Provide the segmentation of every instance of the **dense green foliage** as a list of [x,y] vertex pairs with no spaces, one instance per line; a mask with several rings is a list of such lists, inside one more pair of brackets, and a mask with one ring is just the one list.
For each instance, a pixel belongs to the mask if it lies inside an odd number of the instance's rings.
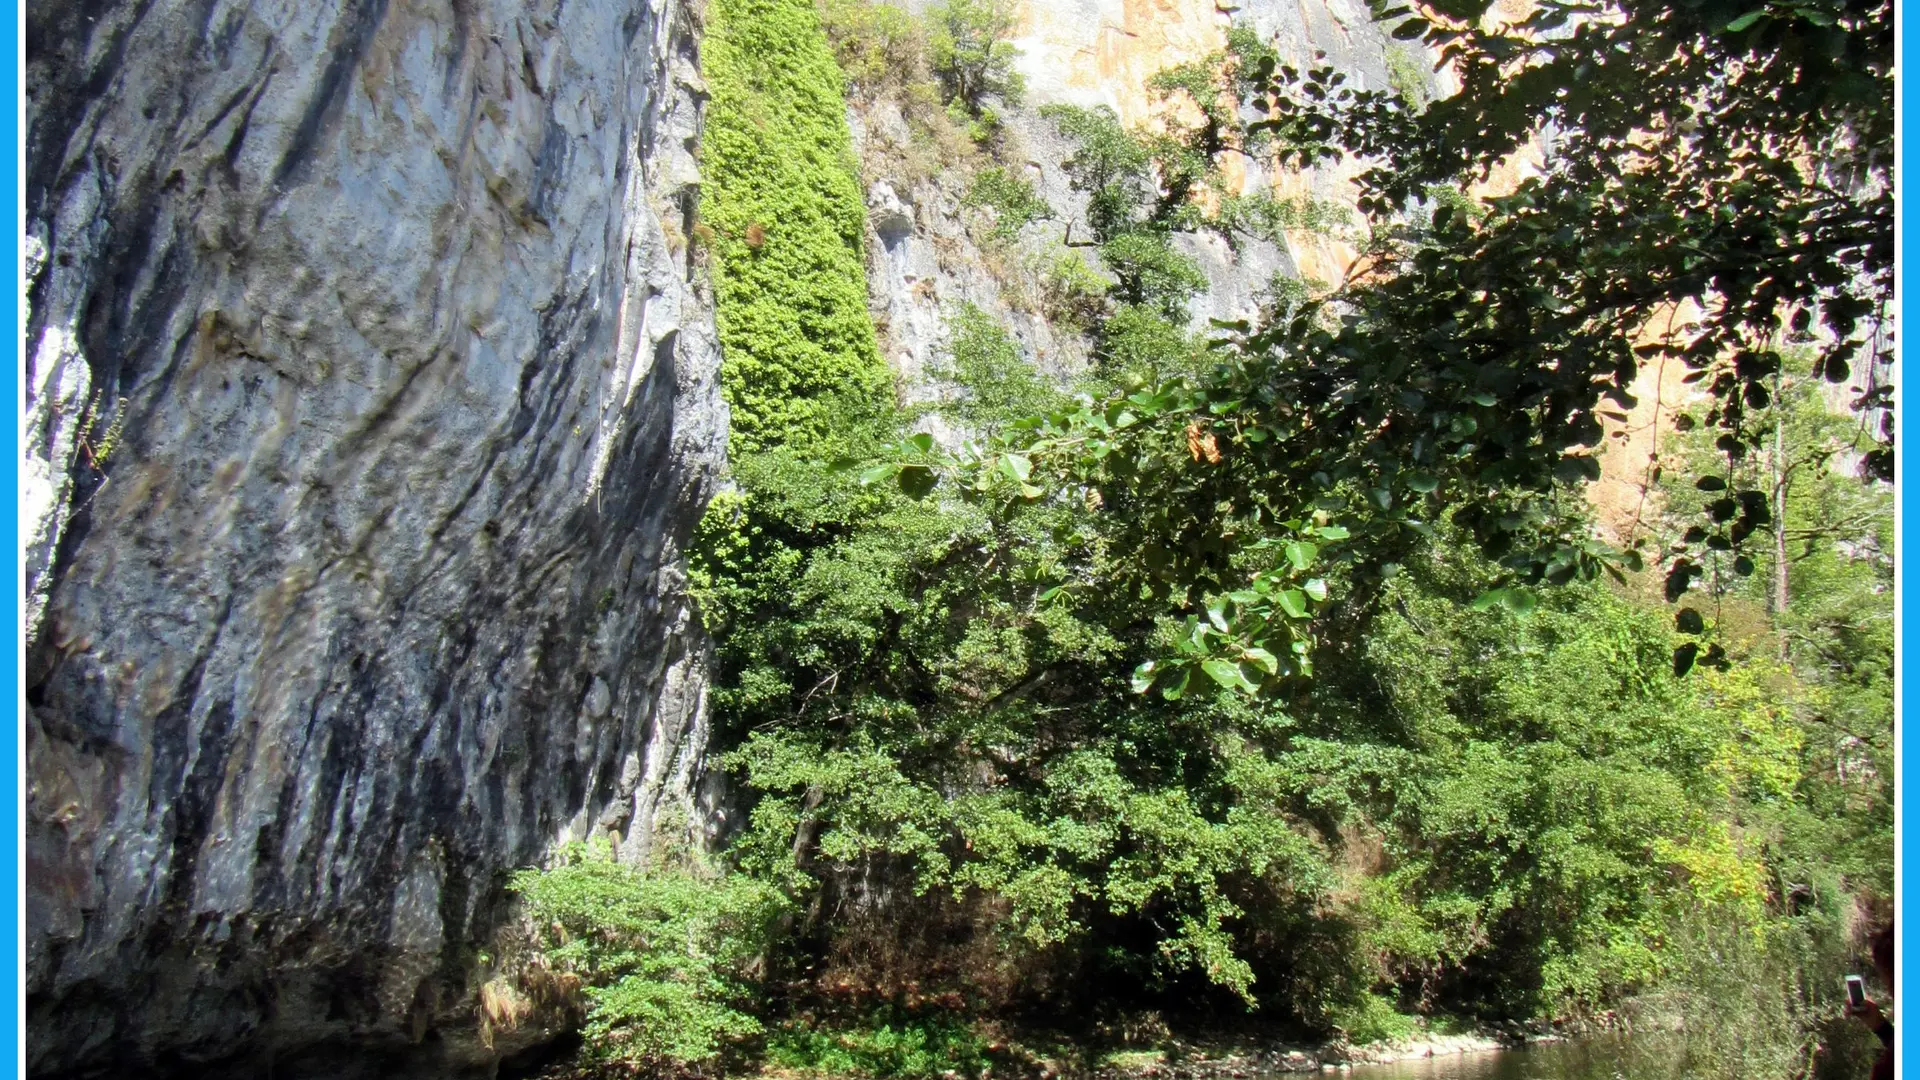
[[954,308],[948,323],[948,339],[943,360],[930,373],[953,388],[954,393],[938,407],[941,413],[977,431],[989,430],[1013,417],[1035,415],[1058,405],[1064,395],[1040,374],[1004,329],[976,305],[963,303]]
[[784,898],[764,884],[701,866],[669,863],[645,871],[617,862],[604,841],[596,847],[576,845],[560,853],[548,871],[517,874],[511,887],[522,896],[528,915],[541,932],[548,962],[581,977],[590,1008],[584,1033],[598,1057],[646,1069],[695,1064],[717,1057],[726,1041],[760,1031],[760,1022],[740,1009],[747,996],[742,970],[763,946]]
[[[1055,387],[979,307],[954,306],[929,406],[895,409],[866,319],[859,210],[831,57],[870,86],[934,71],[975,121],[995,84],[993,5],[950,5],[937,18],[982,17],[982,34],[915,53],[912,19],[849,0],[823,0],[826,30],[802,4],[716,0],[706,62],[714,94],[708,164],[727,390],[736,410],[731,485],[703,521],[693,562],[694,591],[715,641],[714,740],[741,803],[725,879],[637,873],[588,859],[519,881],[558,958],[594,976],[595,1008],[591,1038],[634,1061],[694,1061],[763,1024],[767,1065],[839,1076],[977,1075],[1002,1056],[1008,1026],[1109,1045],[1136,1031],[1232,1026],[1367,1041],[1445,1018],[1471,1022],[1628,1012],[1715,1025],[1708,1041],[1647,1074],[1791,1077],[1844,1038],[1830,1024],[1859,909],[1890,891],[1890,522],[1885,492],[1846,470],[1881,449],[1821,399],[1819,384],[1851,361],[1859,292],[1879,290],[1878,37],[1868,13],[1809,5],[1726,15],[1696,4],[1562,27],[1552,3],[1512,32],[1439,6],[1404,24],[1462,63],[1462,94],[1350,93],[1327,68],[1298,72],[1243,28],[1221,53],[1154,78],[1167,122],[1132,131],[1106,110],[1051,106],[1043,114],[1075,147],[1066,172],[1090,205],[1051,259],[1057,327],[1085,327],[1096,362],[1079,387]],[[1335,287],[1276,281],[1259,324],[1191,333],[1188,305],[1208,285],[1182,234],[1245,238],[1346,226],[1324,208],[1231,191],[1219,165],[1236,153],[1292,161],[1365,157],[1367,265]],[[1616,544],[1597,538],[1578,485],[1596,474],[1601,411],[1622,402],[1639,361],[1670,351],[1713,395],[1668,449],[1644,529]],[[1547,117],[1566,127],[1543,176],[1484,204],[1461,192]],[[1053,212],[1015,172],[984,169],[970,188],[1004,234]],[[1750,147],[1772,140],[1859,166],[1853,187],[1753,162]],[[1702,346],[1644,339],[1650,314],[1685,298],[1703,308]],[[1858,59],[1868,79],[1812,91],[1793,80],[1831,73],[1830,55]],[[1818,56],[1773,31],[1792,18],[1837,32]],[[1601,167],[1637,130],[1656,140],[1638,171]],[[1806,107],[1846,136],[1756,105],[1771,93]],[[1724,137],[1684,122],[1706,100],[1728,111]],[[1771,278],[1733,269],[1744,244]],[[1663,589],[1650,564],[1678,558]]]
[[1810,369],[1811,356],[1788,352],[1770,401],[1752,420],[1775,436],[1762,450],[1730,463],[1714,444],[1715,432],[1687,413],[1664,449],[1659,530],[1668,541],[1700,538],[1710,505],[1736,486],[1768,492],[1776,525],[1767,544],[1749,544],[1735,554],[1731,532],[1706,535],[1705,595],[1679,618],[1682,627],[1739,639],[1749,651],[1778,658],[1804,677],[1808,690],[1797,699],[1798,721],[1809,735],[1809,801],[1820,809],[1831,859],[1850,876],[1890,896],[1893,776],[1893,491],[1884,484],[1862,484],[1852,472],[1873,443],[1862,423],[1832,409],[1827,384]]
[[731,407],[734,453],[825,437],[840,413],[870,414],[891,407],[891,379],[879,355],[866,307],[864,204],[844,117],[842,74],[821,33],[815,7],[807,0],[712,0],[703,52],[704,73],[711,93],[703,142],[703,221],[716,237],[715,281],[725,394]]
[[904,8],[861,0],[823,0],[817,5],[824,30],[849,83],[856,87],[882,87],[914,77],[927,65],[925,24]]
[[971,1077],[980,1075],[993,1066],[988,1043],[964,1018],[951,1013],[917,1014],[884,1007],[861,1019],[860,1023],[838,1030],[826,1030],[799,1022],[788,1024],[769,1038],[766,1058],[769,1066],[829,1077],[919,1078],[954,1073]]

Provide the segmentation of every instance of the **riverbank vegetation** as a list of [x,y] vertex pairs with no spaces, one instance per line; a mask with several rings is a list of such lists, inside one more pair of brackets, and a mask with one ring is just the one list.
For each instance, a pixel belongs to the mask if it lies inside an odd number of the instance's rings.
[[[1883,307],[1890,279],[1890,12],[1885,5],[1615,7],[1588,21],[1545,3],[1520,26],[1493,25],[1458,3],[1376,11],[1396,34],[1452,56],[1463,84],[1450,98],[1351,89],[1328,67],[1296,68],[1246,29],[1223,52],[1153,83],[1186,121],[1140,132],[1101,110],[1050,107],[1095,247],[1078,306],[1096,362],[1075,386],[1048,383],[982,311],[958,307],[935,406],[898,408],[867,317],[861,192],[848,148],[836,54],[807,0],[712,0],[705,63],[711,91],[705,203],[734,431],[730,484],[700,529],[692,581],[715,645],[714,752],[740,808],[714,867],[633,871],[580,854],[518,881],[552,959],[589,985],[589,1039],[608,1057],[659,1070],[733,1054],[741,1065],[828,1076],[1000,1075],[1198,1036],[1269,1033],[1364,1042],[1422,1028],[1610,1015],[1711,1028],[1718,1048],[1665,1063],[1675,1075],[1787,1077],[1838,1066],[1856,1049],[1833,1019],[1862,921],[1884,912],[1891,893],[1892,539]],[[1193,328],[1187,304],[1206,284],[1179,238],[1296,229],[1312,210],[1224,185],[1223,160],[1257,153],[1277,165],[1361,160],[1365,271],[1275,300],[1262,323]],[[1645,364],[1666,362],[1704,392],[1650,467],[1646,510],[1623,536],[1600,533],[1582,492]],[[937,13],[944,91],[973,124],[1011,92],[1002,7],[957,2]],[[885,79],[909,15],[832,0],[839,56],[859,80]],[[1558,134],[1543,174],[1494,199],[1464,193],[1551,118]],[[1058,213],[1003,184],[980,197],[1002,217]],[[1700,313],[1682,336],[1647,332],[1682,304]],[[926,432],[929,407],[966,441],[942,446]]]

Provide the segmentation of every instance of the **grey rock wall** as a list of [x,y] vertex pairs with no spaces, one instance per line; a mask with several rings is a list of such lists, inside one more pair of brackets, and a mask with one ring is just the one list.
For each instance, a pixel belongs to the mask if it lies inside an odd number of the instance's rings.
[[[1062,164],[1074,149],[1038,111],[1052,103],[1111,107],[1128,124],[1149,125],[1161,107],[1145,86],[1155,72],[1224,49],[1227,28],[1248,25],[1295,64],[1330,63],[1360,89],[1392,88],[1392,56],[1414,73],[1431,67],[1432,58],[1420,45],[1396,43],[1357,0],[1024,0],[1015,41],[1026,91],[1020,104],[997,103],[1017,167],[1054,211],[1054,218],[1028,226],[1013,243],[991,251],[962,206],[969,180],[955,168],[917,176],[899,164],[910,159],[916,135],[893,100],[857,101],[849,116],[869,190],[869,287],[882,344],[911,399],[938,396],[925,373],[943,357],[950,314],[957,303],[974,303],[1000,321],[1040,369],[1066,381],[1090,362],[1086,337],[1048,322],[1034,296],[1042,261],[1071,253],[1098,264],[1083,248],[1063,248],[1063,239],[1086,240],[1084,195],[1073,191]],[[1210,285],[1190,307],[1193,331],[1204,331],[1210,319],[1247,319],[1265,302],[1276,274],[1334,285],[1352,257],[1359,219],[1328,234],[1294,233],[1282,245],[1242,237],[1233,247],[1213,234],[1177,237],[1176,245],[1198,262]],[[1353,164],[1278,176],[1262,166],[1234,158],[1242,190],[1312,198],[1351,208]],[[918,14],[928,12],[934,0],[885,0]],[[1437,92],[1442,79],[1427,72],[1424,88]]]
[[1042,260],[1069,254],[1060,244],[1064,222],[1085,214],[1085,196],[1072,191],[1060,162],[1065,159],[1063,140],[1034,110],[1009,110],[1007,122],[1020,146],[1030,148],[1025,172],[1039,194],[1058,210],[1059,220],[1039,221],[991,254],[982,242],[983,212],[963,206],[970,180],[959,170],[945,170],[930,176],[904,177],[891,167],[916,138],[896,102],[885,100],[848,110],[855,150],[867,179],[869,301],[881,344],[910,399],[921,402],[934,395],[929,370],[944,364],[948,322],[960,303],[977,305],[1009,329],[1038,368],[1063,379],[1086,369],[1089,345],[1074,329],[1052,325],[1033,294]]
[[484,1074],[510,1045],[481,1046],[471,1010],[509,872],[596,828],[618,831],[630,858],[699,817],[694,789],[704,745],[704,646],[685,600],[682,546],[703,508],[726,440],[709,303],[683,240],[697,193],[698,25],[680,0],[32,0],[28,7],[26,559],[29,580],[28,1057],[34,1075],[331,1076]]

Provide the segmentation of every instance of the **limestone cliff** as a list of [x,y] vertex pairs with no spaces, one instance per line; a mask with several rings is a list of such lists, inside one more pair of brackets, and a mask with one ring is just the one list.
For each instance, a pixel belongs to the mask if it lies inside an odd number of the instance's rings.
[[[1015,45],[1026,92],[1017,106],[999,102],[1007,136],[1036,190],[1056,214],[1023,230],[1009,251],[983,242],[962,204],[970,177],[965,169],[914,170],[912,146],[921,138],[895,100],[856,98],[849,114],[869,186],[871,305],[889,355],[911,398],[933,395],[926,369],[939,361],[954,302],[975,303],[1004,324],[1034,362],[1056,376],[1068,376],[1087,365],[1088,344],[1073,328],[1049,323],[1033,302],[1033,255],[1052,246],[1057,253],[1068,222],[1084,222],[1085,196],[1072,190],[1061,165],[1074,150],[1038,112],[1049,103],[1110,107],[1129,125],[1151,128],[1166,106],[1152,97],[1146,84],[1159,71],[1221,50],[1230,25],[1246,25],[1299,67],[1323,58],[1358,87],[1436,96],[1453,91],[1453,75],[1416,42],[1396,42],[1358,0],[1285,3],[1270,0],[1074,0],[1062,3],[1022,2]],[[1177,243],[1206,273],[1210,286],[1191,308],[1196,330],[1208,320],[1246,318],[1275,274],[1327,285],[1341,282],[1356,258],[1354,229],[1290,230],[1283,245],[1244,239],[1235,250],[1211,233],[1182,236]],[[1649,469],[1676,410],[1697,397],[1675,365],[1644,370],[1634,388],[1638,401],[1625,422],[1608,419],[1601,478],[1586,490],[1602,525],[1618,540],[1642,531]],[[1234,157],[1225,163],[1241,193],[1265,189],[1282,198],[1305,197],[1352,209],[1356,163],[1289,173]],[[1537,170],[1545,147],[1530,143],[1472,190],[1478,196],[1504,195]],[[934,0],[894,0],[924,15]],[[1683,313],[1675,325],[1648,328],[1649,333],[1673,333],[1692,318]],[[1501,12],[1518,18],[1525,4],[1502,4]]]
[[36,0],[27,9],[27,566],[30,603],[28,859],[29,1064],[35,1075],[436,1075],[490,1067],[499,1050],[478,1044],[470,1004],[510,870],[599,825],[622,832],[630,856],[690,818],[703,746],[703,644],[682,593],[682,545],[705,504],[726,438],[709,304],[682,237],[694,207],[701,90],[696,15],[678,0],[355,0],[335,5],[226,0]]
[[[1041,367],[1061,374],[1086,363],[1087,342],[1069,328],[1049,325],[1035,309],[1032,257],[1065,239],[1065,223],[1084,219],[1085,196],[1072,191],[1062,165],[1073,149],[1038,111],[1052,103],[1111,107],[1128,125],[1151,126],[1163,105],[1146,88],[1154,73],[1222,50],[1230,26],[1247,25],[1291,63],[1311,65],[1320,55],[1359,88],[1384,89],[1412,80],[1422,93],[1438,92],[1446,81],[1422,46],[1396,43],[1359,0],[1315,0],[1306,4],[1267,0],[1079,0],[1057,3],[1022,2],[1015,41],[1026,92],[1016,107],[998,101],[1008,144],[1055,217],[1024,228],[1009,252],[988,250],[968,228],[962,202],[970,177],[953,168],[915,171],[913,145],[919,137],[894,100],[855,100],[850,116],[869,187],[871,284],[874,311],[889,358],[916,397],[943,344],[945,319],[956,301],[976,304],[1002,321]],[[1283,245],[1244,239],[1235,250],[1214,234],[1181,236],[1178,243],[1206,272],[1210,287],[1191,307],[1196,329],[1209,320],[1247,317],[1274,275],[1338,284],[1356,256],[1349,238],[1337,230],[1289,232]],[[1266,190],[1281,198],[1306,197],[1351,208],[1353,166],[1284,173],[1234,159],[1232,182],[1242,192]],[[932,0],[898,0],[907,9],[925,13]]]

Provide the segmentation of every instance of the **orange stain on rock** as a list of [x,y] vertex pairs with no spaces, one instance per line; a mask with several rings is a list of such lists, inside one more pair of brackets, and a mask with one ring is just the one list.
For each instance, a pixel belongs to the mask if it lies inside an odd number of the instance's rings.
[[[1602,406],[1609,411],[1624,412],[1626,420],[1601,418],[1606,434],[1598,454],[1602,477],[1588,485],[1586,496],[1595,509],[1600,523],[1616,541],[1625,542],[1643,532],[1658,508],[1649,490],[1662,439],[1673,430],[1673,417],[1698,400],[1702,394],[1683,380],[1690,370],[1679,358],[1646,358],[1630,388],[1636,404],[1627,411],[1610,402]],[[1685,343],[1701,314],[1697,306],[1690,301],[1659,311],[1636,336],[1636,346],[1662,342]]]
[[1023,52],[1021,68],[1035,88],[1038,100],[1110,105],[1126,124],[1147,124],[1160,108],[1146,87],[1149,79],[1162,69],[1201,58],[1223,49],[1230,16],[1217,10],[1213,0],[1100,0],[1092,5],[1029,3],[1024,6],[1020,39],[1015,43]]

